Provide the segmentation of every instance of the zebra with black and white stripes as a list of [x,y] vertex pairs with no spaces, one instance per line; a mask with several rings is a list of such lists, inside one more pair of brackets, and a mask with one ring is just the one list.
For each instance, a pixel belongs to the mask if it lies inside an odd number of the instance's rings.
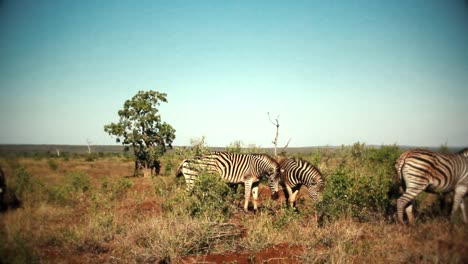
[[324,178],[319,170],[307,161],[300,159],[285,158],[279,161],[281,169],[281,173],[282,183],[286,188],[289,197],[288,199],[290,207],[295,207],[296,197],[302,185],[307,186],[307,191],[310,197],[315,201],[321,200],[322,193],[324,188]]
[[404,193],[397,201],[397,209],[398,221],[403,224],[403,210],[405,210],[409,224],[414,224],[413,209],[412,202],[417,195],[423,191],[432,192],[439,192],[446,193],[454,190],[454,199],[451,211],[452,218],[460,206],[463,216],[463,221],[467,224],[467,218],[463,199],[467,192],[468,188],[468,149],[464,149],[458,153],[439,153],[427,150],[419,149],[405,151],[399,158],[396,163],[396,167],[399,179],[404,189]]
[[270,187],[272,190],[272,198],[278,197],[278,185],[280,181],[280,168],[278,163],[272,158],[265,154],[238,154],[226,152],[212,152],[199,158],[191,159],[187,159],[181,162],[176,175],[184,175],[187,186],[187,191],[191,191],[194,185],[194,181],[201,172],[215,173],[219,174],[223,180],[229,183],[244,183],[245,189],[243,210],[247,213],[250,197],[250,193],[252,193],[254,210],[257,211],[258,207],[257,203],[258,195],[258,185],[262,177],[268,177]]

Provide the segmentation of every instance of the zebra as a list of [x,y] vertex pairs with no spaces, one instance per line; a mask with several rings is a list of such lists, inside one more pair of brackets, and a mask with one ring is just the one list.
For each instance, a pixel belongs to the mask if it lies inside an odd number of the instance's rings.
[[278,197],[278,185],[280,181],[280,167],[276,160],[265,154],[238,154],[226,152],[212,152],[198,158],[182,160],[177,171],[177,176],[184,175],[187,186],[187,191],[191,191],[195,180],[201,172],[218,173],[225,182],[234,184],[243,183],[245,187],[243,212],[248,212],[248,206],[251,192],[252,191],[254,211],[258,210],[257,200],[258,198],[258,184],[262,177],[268,177],[270,188],[272,191],[272,198],[275,199]]
[[324,178],[319,170],[307,161],[300,159],[282,158],[279,162],[281,169],[281,175],[282,183],[286,188],[289,197],[288,199],[290,207],[295,207],[296,197],[302,185],[304,185],[308,188],[307,190],[310,197],[315,201],[320,201],[324,187]]
[[451,211],[451,218],[453,218],[456,211],[460,206],[463,216],[463,221],[467,224],[467,218],[463,199],[467,192],[468,188],[468,148],[454,154],[441,153],[420,149],[409,150],[403,153],[398,159],[395,165],[398,174],[398,178],[404,188],[404,192],[397,201],[397,208],[398,222],[403,224],[403,210],[405,210],[410,225],[414,224],[414,219],[412,209],[412,202],[415,197],[423,191],[432,192],[439,192],[446,193],[455,190],[454,199]]

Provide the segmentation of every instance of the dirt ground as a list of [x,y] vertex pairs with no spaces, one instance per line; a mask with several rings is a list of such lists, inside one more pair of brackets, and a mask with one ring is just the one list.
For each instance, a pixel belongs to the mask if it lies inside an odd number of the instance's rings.
[[192,256],[183,258],[178,260],[179,263],[236,263],[240,264],[257,263],[270,263],[274,264],[283,263],[296,263],[301,261],[301,256],[305,250],[302,246],[298,246],[292,247],[287,244],[283,243],[274,246],[257,253],[247,253],[249,252],[241,253],[238,252],[234,253],[227,252],[223,254],[213,254],[202,256]]

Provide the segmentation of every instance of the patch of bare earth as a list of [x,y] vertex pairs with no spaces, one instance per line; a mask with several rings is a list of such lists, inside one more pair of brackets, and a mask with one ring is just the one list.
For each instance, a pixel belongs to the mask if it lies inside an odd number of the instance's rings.
[[246,263],[297,263],[301,261],[301,256],[306,249],[302,246],[291,246],[286,243],[282,243],[255,253],[243,252],[228,252],[220,254],[214,254],[191,256],[185,257],[176,261],[179,263],[235,263],[241,264]]

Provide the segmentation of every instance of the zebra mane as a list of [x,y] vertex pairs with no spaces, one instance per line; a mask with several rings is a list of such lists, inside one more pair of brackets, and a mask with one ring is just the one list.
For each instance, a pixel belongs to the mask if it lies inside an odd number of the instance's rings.
[[262,159],[265,159],[272,162],[273,163],[279,165],[278,161],[266,154],[260,153],[254,153],[250,154],[246,153],[236,153],[224,151],[213,151],[208,154],[226,154],[235,156],[236,155],[247,155]]
[[310,162],[301,158],[296,158],[292,159],[295,160],[297,162],[301,165],[305,164],[306,167],[308,167],[312,168],[317,171],[319,176],[320,176],[321,184],[321,188],[323,188],[323,186],[325,183],[325,178],[319,169]]
[[278,164],[277,160],[276,160],[272,157],[266,154],[261,154],[258,153],[254,154],[249,154],[257,157],[267,158],[266,159],[275,163]]

